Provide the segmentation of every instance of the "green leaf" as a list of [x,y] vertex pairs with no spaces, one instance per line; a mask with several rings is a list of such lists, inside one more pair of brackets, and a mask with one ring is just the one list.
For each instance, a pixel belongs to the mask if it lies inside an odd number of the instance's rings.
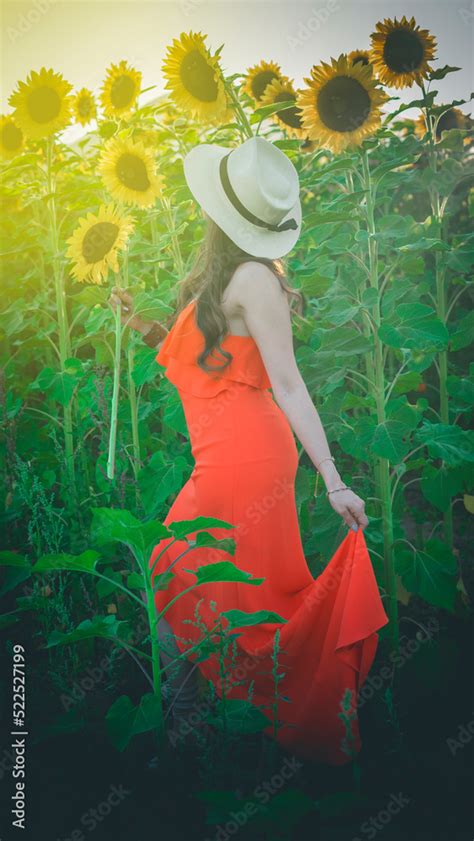
[[252,574],[238,568],[232,562],[226,561],[211,563],[205,566],[198,567],[196,570],[183,570],[196,576],[196,584],[200,585],[212,582],[238,582],[250,584],[255,586],[260,584],[266,579],[262,578],[254,578]]
[[148,693],[142,696],[139,705],[135,706],[129,697],[125,695],[119,697],[108,710],[106,717],[107,732],[112,743],[117,750],[122,751],[126,748],[131,739],[135,735],[150,731],[158,728],[162,715],[162,705],[161,700],[156,694]]
[[221,614],[228,620],[230,629],[252,626],[264,623],[285,623],[288,621],[276,613],[266,610],[262,610],[254,612],[247,612],[236,609],[226,611]]
[[147,563],[154,548],[163,538],[170,537],[171,533],[163,524],[156,520],[142,523],[133,516],[128,510],[119,509],[95,508],[93,514],[91,529],[91,540],[100,546],[113,542],[123,543],[131,550],[142,567]]
[[474,384],[473,380],[462,377],[453,376],[447,376],[447,388],[448,394],[456,400],[464,403],[470,406],[474,405]]
[[344,452],[367,463],[371,460],[372,443],[376,427],[376,421],[374,417],[366,415],[360,417],[353,421],[352,429],[344,428],[339,437],[339,443]]
[[127,587],[130,589],[136,589],[145,590],[146,585],[145,580],[143,575],[137,572],[132,572],[127,578]]
[[320,329],[314,331],[321,340],[321,348],[316,352],[316,357],[323,365],[326,356],[352,357],[358,355],[368,352],[372,346],[371,341],[364,336],[356,332],[353,328],[345,327],[340,327],[337,329],[326,330]]
[[215,709],[217,714],[208,716],[207,721],[213,724],[220,730],[224,730],[224,715],[228,732],[235,735],[241,735],[261,732],[271,725],[270,721],[258,707],[248,701],[235,699],[225,699],[225,703],[220,699]]
[[258,122],[283,110],[295,107],[295,100],[291,99],[286,101],[260,107],[256,109],[250,119],[251,124]]
[[381,325],[378,332],[380,339],[389,346],[397,348],[405,348],[419,350],[438,350],[446,348],[449,338],[449,334],[445,324],[437,318],[433,317],[434,311],[430,306],[416,302],[398,305],[395,311],[395,316]]
[[419,443],[426,445],[430,454],[433,458],[442,458],[448,465],[456,467],[464,462],[474,463],[474,431],[461,429],[458,425],[439,424],[431,423],[425,419],[422,427],[416,433],[416,438]]
[[9,550],[2,550],[0,553],[0,565],[12,567],[20,567],[30,569],[33,567],[27,557],[16,553]]
[[207,547],[213,547],[230,554],[235,554],[236,543],[234,539],[230,538],[217,538],[205,531],[201,531],[196,534],[196,539],[189,541],[191,546],[194,548]]
[[461,318],[455,323],[451,329],[451,333],[449,342],[451,351],[455,351],[460,350],[471,345],[473,340],[474,332],[474,308],[467,315]]
[[167,527],[169,533],[171,533],[178,539],[180,539],[199,530],[216,527],[217,528],[225,528],[230,529],[235,527],[234,525],[225,521],[216,518],[201,516],[191,520],[186,520],[169,523]]
[[410,447],[409,441],[405,440],[409,435],[410,429],[401,421],[388,419],[384,422],[377,425],[375,429],[372,444],[373,449],[376,454],[387,459],[392,463],[396,464],[400,462],[408,452]]
[[426,542],[424,549],[410,548],[405,545],[395,544],[396,567],[402,579],[403,584],[410,592],[415,593],[432,605],[454,611],[458,573],[458,565],[448,545],[436,539],[432,538]]
[[452,498],[462,490],[464,483],[462,473],[457,469],[449,469],[444,463],[438,468],[429,463],[424,466],[421,478],[421,489],[424,496],[432,505],[442,512],[445,512],[449,507]]
[[458,71],[462,68],[446,65],[445,66],[437,69],[428,74],[428,79],[431,81],[444,79],[447,74]]
[[92,638],[106,638],[118,641],[121,639],[120,633],[123,629],[129,632],[131,630],[128,622],[122,620],[118,621],[114,615],[105,617],[101,616],[96,616],[92,619],[87,619],[80,623],[76,628],[71,631],[66,632],[54,631],[49,635],[47,644],[44,648],[50,648],[60,645],[70,644]]
[[415,371],[406,373],[399,376],[393,388],[392,393],[395,396],[417,389],[422,381],[421,375]]
[[46,571],[57,570],[67,570],[94,573],[97,562],[101,556],[99,552],[89,549],[77,556],[64,553],[54,554],[48,554],[39,558],[32,568],[32,573],[42,573]]

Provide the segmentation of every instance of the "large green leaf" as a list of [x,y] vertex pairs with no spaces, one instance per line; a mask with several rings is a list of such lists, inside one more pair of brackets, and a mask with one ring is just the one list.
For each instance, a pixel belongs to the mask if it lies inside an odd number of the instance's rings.
[[2,550],[0,553],[0,565],[11,567],[18,567],[32,570],[31,569],[32,567],[31,563],[27,557],[11,551],[9,550]]
[[224,612],[220,615],[225,616],[229,623],[229,628],[234,629],[234,628],[252,626],[264,623],[286,623],[287,621],[278,614],[267,610],[262,610],[254,612],[247,612],[235,609]]
[[474,333],[474,309],[467,314],[456,321],[450,328],[450,350],[457,351],[472,344]]
[[130,627],[127,621],[121,620],[117,620],[113,614],[109,616],[96,616],[92,619],[87,619],[82,622],[74,629],[68,632],[52,631],[48,638],[46,648],[51,648],[60,645],[69,644],[87,639],[99,637],[114,640],[121,640],[124,636],[124,631],[130,633]]
[[415,436],[418,442],[426,445],[431,456],[435,458],[442,458],[449,466],[456,466],[466,462],[474,462],[474,431],[461,429],[458,425],[438,424],[431,423],[425,419],[421,428],[417,431]]
[[449,395],[454,398],[458,404],[458,410],[462,409],[459,404],[466,404],[466,408],[474,405],[474,382],[472,378],[458,377],[453,375],[447,377],[447,390]]
[[193,548],[210,547],[216,548],[231,555],[235,555],[236,541],[232,538],[217,538],[205,531],[201,531],[197,533],[195,540],[190,540],[189,543]]
[[423,469],[421,480],[421,489],[424,496],[428,501],[438,509],[443,512],[447,510],[453,497],[463,489],[464,483],[462,472],[458,468],[450,469],[444,464],[437,468],[431,464],[426,464]]
[[262,578],[254,578],[252,574],[238,568],[231,562],[225,560],[220,562],[212,563],[199,567],[195,570],[184,569],[184,571],[189,572],[196,576],[196,583],[199,585],[213,582],[237,582],[250,584],[254,586],[262,583],[266,579]]
[[410,431],[406,424],[400,421],[388,419],[383,423],[377,425],[374,432],[372,443],[373,451],[378,455],[389,460],[393,464],[400,463],[409,450],[410,445],[407,439]]
[[448,545],[439,540],[432,538],[426,542],[424,549],[411,548],[403,544],[395,544],[396,569],[402,577],[402,582],[409,592],[415,593],[432,605],[454,611],[458,573],[457,563]]
[[168,524],[167,528],[170,534],[171,533],[178,539],[180,539],[199,530],[211,528],[220,528],[231,529],[235,527],[234,524],[216,518],[201,516],[191,520],[186,520],[173,522]]
[[370,461],[371,457],[372,444],[376,427],[376,421],[374,417],[366,415],[358,418],[353,422],[352,428],[345,427],[341,433],[339,439],[339,443],[342,449],[347,453],[357,459],[366,462]]
[[399,305],[396,309],[395,316],[383,323],[379,328],[378,335],[383,342],[391,347],[421,350],[439,350],[446,347],[449,339],[448,330],[443,322],[434,317],[434,309],[424,304],[414,302]]
[[99,546],[113,542],[119,542],[129,547],[141,565],[146,564],[155,546],[164,538],[171,536],[171,532],[158,520],[142,523],[133,516],[128,510],[120,509],[95,508],[93,514],[91,529],[91,541]]
[[41,557],[32,568],[32,572],[37,573],[42,573],[53,570],[67,570],[94,573],[97,562],[101,556],[100,553],[94,550],[89,549],[78,555],[71,555],[66,553],[48,554]]
[[162,715],[162,703],[160,698],[154,694],[148,693],[142,696],[139,704],[135,706],[129,697],[125,695],[119,697],[108,710],[106,717],[107,732],[113,745],[117,750],[122,751],[126,748],[131,739],[135,735],[157,729]]

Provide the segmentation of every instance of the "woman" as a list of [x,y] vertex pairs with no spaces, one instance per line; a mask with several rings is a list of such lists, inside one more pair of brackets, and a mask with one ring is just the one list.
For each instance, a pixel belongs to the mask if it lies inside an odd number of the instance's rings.
[[[301,313],[302,296],[286,284],[281,258],[291,250],[300,235],[301,221],[298,174],[287,156],[270,142],[255,136],[233,150],[206,144],[194,148],[183,161],[186,180],[207,221],[206,235],[196,267],[179,285],[178,314],[168,334],[158,323],[151,325],[133,315],[130,295],[115,288],[111,300],[114,307],[120,299],[127,309],[121,319],[144,334],[146,343],[160,350],[156,357],[181,397],[195,462],[192,473],[167,514],[165,524],[201,516],[218,518],[234,527],[209,529],[214,537],[235,539],[234,555],[200,545],[180,559],[187,542],[162,540],[149,559],[155,576],[172,566],[173,575],[167,589],[155,592],[158,611],[171,604],[159,628],[175,719],[175,728],[183,734],[182,721],[195,708],[197,688],[194,655],[180,660],[173,673],[169,665],[215,627],[216,619],[224,610],[269,611],[285,620],[239,627],[232,655],[226,652],[229,674],[223,678],[218,657],[212,653],[199,659],[199,670],[213,683],[219,698],[250,699],[270,717],[276,708],[278,741],[297,754],[337,764],[347,761],[360,747],[356,710],[357,694],[374,658],[378,637],[376,631],[387,622],[363,536],[367,521],[363,500],[340,480],[320,419],[294,358],[291,323],[291,304],[294,299]],[[292,429],[323,479],[330,503],[350,530],[321,575],[314,580],[304,557],[298,523],[294,487],[298,455]],[[218,560],[233,560],[236,566],[261,582],[257,586],[244,582],[210,582],[169,603],[196,580],[192,570]],[[278,664],[285,677],[279,682],[277,699],[272,671],[276,628],[280,628]],[[346,705],[345,721],[340,717],[344,697]]]

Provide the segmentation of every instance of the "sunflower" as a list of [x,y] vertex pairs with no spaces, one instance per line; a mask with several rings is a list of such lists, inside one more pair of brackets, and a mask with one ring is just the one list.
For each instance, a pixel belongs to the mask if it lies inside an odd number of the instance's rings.
[[114,118],[126,116],[130,113],[135,104],[140,92],[142,77],[141,72],[132,67],[123,59],[118,65],[112,63],[107,70],[107,74],[101,88],[100,99],[105,115]]
[[388,19],[376,24],[377,31],[371,34],[372,47],[370,51],[370,57],[380,81],[396,88],[411,87],[414,81],[418,83],[432,70],[428,62],[435,58],[436,40],[427,30],[419,29],[413,16],[409,21],[404,15],[400,21]]
[[42,67],[39,73],[32,71],[25,82],[18,82],[18,89],[11,94],[8,101],[15,110],[12,116],[17,124],[28,138],[36,140],[49,136],[66,127],[71,120],[72,97],[69,93],[73,88],[60,74]]
[[[441,140],[442,132],[452,129],[459,129],[463,130],[467,128],[467,123],[466,116],[459,108],[451,108],[442,114],[438,121],[436,131],[436,140]],[[420,114],[415,124],[415,132],[422,139],[427,131],[427,127],[424,114]]]
[[0,153],[1,157],[8,159],[12,158],[21,152],[24,146],[24,136],[22,131],[11,116],[0,115]]
[[163,180],[156,172],[155,160],[153,154],[140,140],[136,141],[128,139],[111,138],[106,142],[98,164],[98,172],[102,176],[105,186],[114,198],[126,204],[130,204],[146,207],[153,205],[163,186]]
[[343,54],[337,59],[331,58],[331,65],[323,62],[318,66],[313,66],[310,78],[304,80],[309,86],[298,94],[297,102],[303,113],[302,120],[303,128],[310,139],[317,141],[319,145],[338,153],[348,148],[359,145],[365,137],[374,133],[381,123],[380,107],[389,97],[377,86],[370,67],[358,62],[350,65],[347,55]]
[[78,282],[88,282],[99,285],[107,278],[109,269],[117,273],[119,269],[117,257],[118,250],[126,247],[128,238],[133,229],[133,220],[128,216],[121,214],[112,203],[108,205],[102,205],[97,214],[88,213],[86,217],[82,218],[73,234],[67,241],[69,245],[67,256],[74,264],[71,273]]
[[249,97],[258,102],[260,102],[266,90],[268,84],[274,81],[282,78],[282,74],[280,66],[276,63],[272,61],[268,62],[262,60],[259,64],[247,69],[245,82],[242,89]]
[[361,62],[364,66],[371,65],[370,55],[368,50],[355,50],[350,52],[349,52],[347,57],[350,64],[354,64],[357,62]]
[[228,116],[228,104],[222,74],[217,55],[212,56],[204,43],[206,35],[190,32],[189,34],[181,33],[180,39],[174,39],[162,67],[167,82],[165,86],[171,93],[177,105],[196,119],[211,123],[222,122]]
[[305,138],[308,132],[302,128],[302,114],[296,106],[297,94],[290,80],[286,77],[272,81],[266,87],[265,92],[262,96],[259,103],[260,106],[273,105],[281,102],[294,101],[295,105],[275,113],[272,116],[273,121],[286,130],[288,136],[298,138]]
[[96,117],[97,113],[96,103],[93,94],[87,88],[83,88],[75,95],[73,106],[76,122],[82,124],[80,125],[85,126]]

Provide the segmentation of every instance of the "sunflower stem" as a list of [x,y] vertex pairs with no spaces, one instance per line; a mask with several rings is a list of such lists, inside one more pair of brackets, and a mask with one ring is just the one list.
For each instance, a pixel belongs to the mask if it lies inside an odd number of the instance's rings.
[[111,416],[109,442],[109,448],[107,466],[107,477],[113,480],[115,473],[115,460],[117,429],[118,406],[120,382],[121,342],[121,304],[119,299],[115,312],[115,341],[114,364],[113,387],[111,410]]
[[185,270],[184,263],[178,239],[175,233],[175,221],[168,198],[164,194],[161,198],[161,203],[165,213],[165,219],[168,230],[171,236],[171,249],[177,271],[180,278],[182,278]]
[[228,93],[233,103],[235,112],[242,129],[243,136],[249,138],[253,137],[254,133],[243,108],[241,104],[233,83],[224,79],[224,83],[225,89]]
[[[373,346],[374,385],[369,386],[375,402],[378,424],[386,424],[385,397],[385,384],[382,343],[379,337],[379,330],[381,323],[381,305],[379,285],[378,256],[374,211],[374,191],[370,171],[368,151],[362,152],[362,161],[366,202],[367,227],[369,236],[368,249],[370,284],[377,292],[377,298],[372,308],[373,332]],[[393,514],[391,502],[391,484],[388,458],[376,456],[375,472],[376,486],[381,502],[382,523],[384,543],[383,549],[385,586],[388,598],[389,633],[392,650],[397,651],[399,647],[398,626],[398,611],[396,581],[393,553]]]
[[[434,126],[435,122],[432,118],[431,111],[424,83],[421,79],[420,85],[425,105],[425,119],[429,140],[429,149],[428,153],[430,165],[433,175],[433,182],[429,190],[431,206],[432,221],[436,227],[435,236],[441,240],[443,236],[443,213],[440,203],[440,195],[437,186],[437,157],[434,132]],[[441,423],[449,425],[449,396],[447,388],[448,366],[448,353],[446,349],[438,352],[439,392],[439,411]],[[438,318],[444,325],[447,321],[447,294],[444,269],[441,263],[441,252],[436,248],[434,259],[435,263],[436,305]],[[453,513],[452,508],[450,504],[443,515],[444,527],[444,538],[451,552],[453,547]],[[444,460],[441,467],[446,468]]]
[[[59,332],[59,353],[61,376],[66,376],[66,361],[71,355],[71,349],[62,268],[60,259],[55,196],[56,185],[53,173],[53,157],[54,135],[50,135],[46,142],[47,207],[48,207],[52,265],[55,290]],[[64,420],[64,440],[67,483],[69,487],[65,497],[74,510],[77,504],[77,497],[74,450],[72,397],[63,408]]]
[[[132,433],[133,459],[133,468],[135,479],[137,479],[141,464],[140,442],[139,440],[137,398],[135,383],[133,378],[135,349],[132,344],[128,340],[127,349],[127,373],[128,395],[130,410]],[[127,288],[129,284],[128,250],[124,253],[123,270],[123,288]],[[138,485],[135,484],[137,495],[139,494]],[[139,501],[137,498],[137,505]]]

